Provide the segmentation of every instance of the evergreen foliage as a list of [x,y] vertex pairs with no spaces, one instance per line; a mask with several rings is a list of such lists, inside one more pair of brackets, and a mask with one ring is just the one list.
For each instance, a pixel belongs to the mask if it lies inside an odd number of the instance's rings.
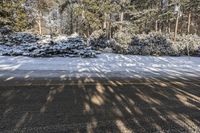
[[28,24],[28,13],[27,15],[26,10],[23,4],[24,4],[25,0],[2,0],[0,3],[0,18],[1,18],[0,20],[0,24],[1,26],[8,25],[12,26],[14,30],[19,31],[21,31],[27,28],[30,24],[29,22]]
[[[180,5],[180,15],[178,24],[178,28],[177,32],[182,34],[193,33],[200,34],[199,27],[200,19],[200,0],[132,0],[33,0],[1,0],[0,5],[0,25],[2,26],[7,25],[11,25],[15,30],[20,31],[29,28],[33,28],[32,24],[33,25],[37,25],[47,31],[45,20],[46,16],[51,13],[53,9],[59,10],[60,16],[54,19],[60,19],[59,30],[60,33],[71,34],[77,32],[82,35],[89,36],[95,31],[100,29],[106,31],[107,37],[113,37],[115,33],[119,31],[128,32],[132,34],[153,31],[160,31],[164,33],[174,32],[176,25],[177,15],[174,10],[177,3]],[[27,6],[31,7],[32,10],[27,11]]]

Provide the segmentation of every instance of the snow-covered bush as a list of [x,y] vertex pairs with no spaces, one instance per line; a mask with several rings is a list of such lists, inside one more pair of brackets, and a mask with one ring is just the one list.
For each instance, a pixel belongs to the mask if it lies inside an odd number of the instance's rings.
[[[161,56],[165,55],[174,56],[188,55],[189,54],[194,56],[199,55],[200,41],[200,37],[196,35],[179,35],[177,36],[177,40],[175,43],[173,40],[173,34],[165,34],[152,32],[148,34],[141,34],[133,35],[126,32],[117,32],[114,36],[112,45],[110,45],[114,52],[117,53],[125,54],[142,55],[152,55]],[[103,39],[100,37],[96,37],[96,38],[92,40],[92,46],[96,48],[100,47],[104,48],[109,45],[107,45],[108,40]],[[101,33],[104,34],[100,36],[102,36],[105,34]]]
[[132,37],[129,33],[125,32],[122,32],[120,31],[115,33],[113,39],[114,37],[115,41],[122,45],[129,45],[129,44],[131,41]]
[[159,33],[152,33],[148,34],[144,34],[134,35],[130,44],[128,48],[128,54],[132,54],[147,55],[179,55],[179,52],[176,47],[171,41],[168,37]]
[[13,46],[11,45],[19,45],[23,43],[33,43],[38,41],[39,39],[40,38],[36,35],[30,34],[32,33],[20,32],[12,32],[14,33],[7,34],[2,36],[0,39],[1,44]]
[[11,56],[21,56],[42,57],[48,57],[57,56],[66,57],[64,56],[72,57],[76,57],[91,58],[96,57],[96,51],[94,51],[89,47],[87,47],[85,41],[81,37],[77,35],[78,36],[72,35],[74,36],[67,36],[61,35],[56,37],[46,36],[41,36],[39,39],[37,36],[27,33],[17,32],[19,33],[14,33],[5,37],[7,38],[3,40],[5,41],[1,43],[0,48],[0,55]]
[[94,31],[88,39],[88,45],[92,47],[92,49],[97,50],[101,50],[107,48],[112,48],[113,46],[114,44],[115,46],[115,41],[112,39],[108,39],[105,32],[102,30],[96,30],[98,31]]

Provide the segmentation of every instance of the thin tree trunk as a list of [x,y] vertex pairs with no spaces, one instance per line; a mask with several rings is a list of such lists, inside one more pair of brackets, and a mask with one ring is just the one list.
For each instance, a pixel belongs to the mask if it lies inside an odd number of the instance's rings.
[[169,20],[168,25],[168,33],[171,33],[171,24]]
[[63,16],[64,15],[60,14],[60,23],[59,34],[62,34],[63,24]]
[[162,24],[161,26],[162,23],[160,21],[159,26],[159,32],[162,33]]
[[109,28],[108,15],[107,13],[104,13],[105,18],[104,23],[103,29],[106,31],[106,37],[109,38]]
[[179,14],[177,14],[176,22],[175,27],[174,40],[175,41],[176,41],[178,28],[179,18]]
[[40,11],[39,15],[38,26],[39,30],[39,34],[42,35],[42,13]]
[[188,34],[190,34],[190,30],[191,20],[191,12],[189,12],[188,17],[188,29],[187,30]]
[[158,32],[158,20],[156,20],[155,25],[155,31]]
[[73,34],[73,9],[71,7],[70,20],[70,34]]
[[105,29],[106,31],[107,27],[107,13],[104,13],[104,18],[105,16],[104,20],[103,29]]
[[91,36],[90,35],[90,25],[88,23],[87,33],[87,37]]
[[40,19],[38,23],[39,31],[40,36],[42,34],[41,21]]
[[113,38],[112,37],[111,28],[112,30],[112,24],[113,23],[109,22],[109,29],[108,27],[109,31],[109,39]]
[[[188,34],[190,34],[190,30],[191,20],[191,12],[189,12],[188,17],[188,30],[187,28],[188,32],[187,30]],[[189,57],[190,55],[190,53],[188,43],[186,43],[187,45],[187,53]]]
[[124,19],[124,12],[121,12],[120,17],[120,23],[121,21],[120,26],[120,30],[122,30],[123,26],[122,26]]
[[107,24],[106,19],[103,24],[103,30],[106,30],[107,28]]

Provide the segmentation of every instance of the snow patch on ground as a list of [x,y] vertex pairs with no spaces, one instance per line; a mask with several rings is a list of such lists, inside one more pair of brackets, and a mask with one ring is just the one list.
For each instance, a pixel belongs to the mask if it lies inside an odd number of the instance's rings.
[[115,75],[120,76],[135,77],[139,77],[145,75],[152,75],[173,77],[174,75],[179,77],[184,76],[200,77],[200,61],[198,57],[165,57],[143,56],[123,55],[108,53],[106,54],[101,54],[96,58],[87,59],[79,58],[73,58],[65,57],[67,58],[60,57],[48,58],[44,58],[18,57],[10,57],[0,56],[0,71],[8,70],[9,71],[18,70],[37,71],[65,71],[69,73],[73,73],[75,72],[79,74],[84,73],[91,74],[89,73],[111,74],[115,73]]

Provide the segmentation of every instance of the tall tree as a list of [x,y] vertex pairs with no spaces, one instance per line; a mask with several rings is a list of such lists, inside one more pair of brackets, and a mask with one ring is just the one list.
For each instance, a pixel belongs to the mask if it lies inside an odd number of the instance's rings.
[[1,0],[0,5],[0,16],[1,20],[0,21],[0,25],[5,26],[3,25],[8,25],[12,26],[14,30],[19,31],[21,31],[25,29],[29,26],[28,19],[29,19],[25,9],[24,4],[27,1],[25,0]]

